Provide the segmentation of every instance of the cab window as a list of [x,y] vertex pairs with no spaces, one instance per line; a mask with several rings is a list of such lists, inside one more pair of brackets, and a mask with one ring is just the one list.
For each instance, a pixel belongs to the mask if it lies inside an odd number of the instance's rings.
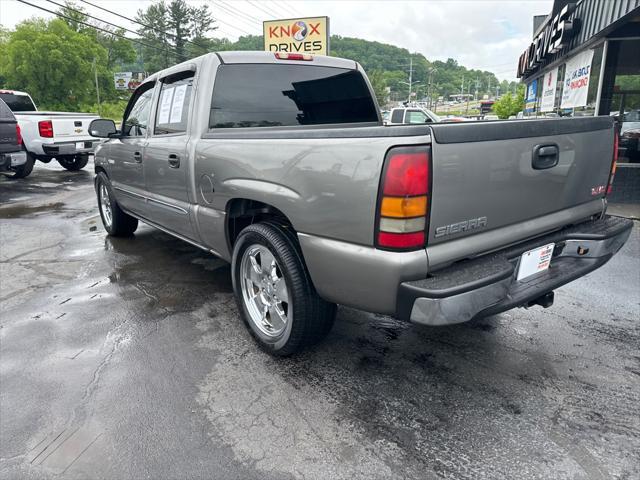
[[135,99],[133,105],[129,110],[127,115],[123,123],[123,135],[132,137],[145,136],[148,128],[153,94],[153,83],[148,88]]
[[412,110],[407,112],[405,119],[405,123],[414,124],[430,122],[431,120],[425,113],[417,110]]

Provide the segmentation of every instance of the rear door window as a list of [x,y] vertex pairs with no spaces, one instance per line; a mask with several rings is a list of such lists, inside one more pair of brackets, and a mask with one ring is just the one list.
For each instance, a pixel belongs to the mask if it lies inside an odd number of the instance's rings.
[[355,70],[307,65],[247,64],[228,64],[219,66],[214,87],[209,124],[210,128],[229,128],[332,124],[370,122],[379,122],[378,113],[367,84],[359,71]]
[[156,119],[154,131],[154,135],[170,134],[175,133],[184,133],[187,129],[187,122],[189,114],[189,106],[192,92],[194,75],[193,70],[172,75],[162,80],[161,89],[156,110]]
[[392,111],[391,122],[392,123],[403,123],[403,115],[404,111],[401,109],[396,109]]

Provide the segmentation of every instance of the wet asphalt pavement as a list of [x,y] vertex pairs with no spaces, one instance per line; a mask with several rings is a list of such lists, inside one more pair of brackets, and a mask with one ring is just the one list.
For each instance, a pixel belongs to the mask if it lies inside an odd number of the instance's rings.
[[477,478],[640,479],[640,230],[638,222],[626,247],[605,267],[556,291],[556,303],[551,309],[520,309],[472,323],[442,329],[418,327],[389,318],[340,307],[335,328],[324,343],[294,358],[276,360],[259,351],[240,321],[232,296],[228,265],[212,256],[143,224],[132,239],[109,239],[101,226],[92,185],[92,165],[78,174],[38,162],[31,177],[21,181],[0,180],[0,478],[137,479],[213,478],[218,479],[383,479]]

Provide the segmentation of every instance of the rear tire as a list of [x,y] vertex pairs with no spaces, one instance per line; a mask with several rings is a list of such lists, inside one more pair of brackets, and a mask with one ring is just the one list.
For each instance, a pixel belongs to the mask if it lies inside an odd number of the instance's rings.
[[25,164],[17,167],[13,167],[12,170],[14,172],[11,178],[19,179],[20,178],[24,178],[31,174],[35,163],[35,157],[30,153],[26,151],[26,160]]
[[101,172],[97,175],[95,184],[100,214],[104,227],[110,236],[121,237],[126,236],[130,236],[136,231],[138,224],[138,220],[124,212],[116,202],[112,187],[108,178],[105,173]]
[[80,154],[70,157],[61,157],[57,159],[59,164],[69,171],[79,171],[87,165],[89,157],[88,154]]
[[232,274],[234,293],[241,317],[254,338],[262,349],[275,356],[288,356],[323,339],[333,326],[337,306],[320,298],[313,285],[306,267],[295,235],[289,227],[274,222],[251,224],[241,232],[235,242],[232,261]]

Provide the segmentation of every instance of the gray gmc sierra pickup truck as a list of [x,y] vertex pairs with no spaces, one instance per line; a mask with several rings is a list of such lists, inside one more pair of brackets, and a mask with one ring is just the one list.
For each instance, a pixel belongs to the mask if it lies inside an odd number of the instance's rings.
[[394,126],[383,127],[373,91],[361,67],[354,61],[330,57],[264,52],[223,52],[208,54],[152,75],[135,91],[126,110],[120,132],[111,120],[93,120],[89,133],[109,139],[95,150],[96,189],[101,217],[109,235],[131,235],[141,220],[231,262],[233,286],[241,315],[258,343],[272,354],[287,355],[322,338],[332,328],[337,303],[428,325],[453,324],[523,306],[551,306],[555,289],[602,266],[625,244],[633,223],[606,215],[606,197],[614,176],[617,141],[610,117]]

